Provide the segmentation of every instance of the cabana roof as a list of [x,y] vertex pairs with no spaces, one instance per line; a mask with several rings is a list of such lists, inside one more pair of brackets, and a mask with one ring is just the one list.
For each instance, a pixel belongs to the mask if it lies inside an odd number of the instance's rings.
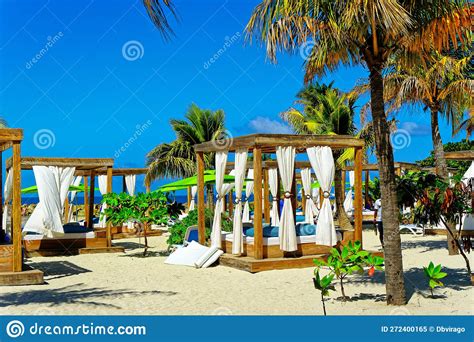
[[11,129],[1,128],[0,131],[0,152],[2,152],[6,150],[12,146],[14,142],[21,142],[23,138],[23,130],[21,129]]
[[474,161],[474,150],[466,150],[462,151],[459,151],[445,152],[445,158],[449,160],[468,161]]
[[314,146],[327,146],[333,149],[340,149],[354,147],[364,147],[364,141],[353,136],[333,135],[300,135],[278,134],[254,134],[244,136],[236,137],[214,141],[210,141],[194,145],[195,152],[208,152],[225,151],[234,152],[238,149],[245,148],[249,149],[256,148],[260,148],[262,153],[275,153],[277,146],[292,146],[298,149]]
[[[116,168],[112,169],[112,175],[115,176],[139,175],[146,174],[147,170],[147,168]],[[107,168],[105,167],[103,168],[98,169],[93,172],[97,175],[106,175],[107,173]],[[84,176],[90,175],[88,174],[90,173],[78,171],[80,172],[76,172],[76,175],[80,175]]]
[[[68,158],[46,157],[21,157],[21,170],[30,170],[34,166],[47,166],[70,167],[74,167],[78,170],[88,170],[88,171],[105,168],[113,166],[114,162],[113,158]],[[12,167],[12,158],[9,158],[6,162],[6,168],[8,169]]]
[[[421,170],[422,168],[421,166],[415,163],[401,162],[395,162],[394,165],[395,169],[417,170]],[[363,164],[362,166],[362,170],[365,171],[378,171],[379,169],[379,165],[377,164]],[[342,170],[350,171],[354,170],[354,166],[345,166]]]

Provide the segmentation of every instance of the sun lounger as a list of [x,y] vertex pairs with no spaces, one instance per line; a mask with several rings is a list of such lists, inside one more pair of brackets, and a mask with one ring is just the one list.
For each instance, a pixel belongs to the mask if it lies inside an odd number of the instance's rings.
[[413,235],[420,236],[424,235],[424,227],[420,225],[414,224],[402,224],[404,225],[400,225],[400,231],[405,230],[409,230]]

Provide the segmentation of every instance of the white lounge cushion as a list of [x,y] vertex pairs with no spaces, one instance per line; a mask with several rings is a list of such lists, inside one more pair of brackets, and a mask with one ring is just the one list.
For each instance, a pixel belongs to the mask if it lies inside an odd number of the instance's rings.
[[207,252],[202,255],[195,263],[196,268],[206,268],[213,264],[223,253],[224,252],[216,247],[210,247]]
[[192,242],[185,247],[179,248],[169,255],[165,262],[167,264],[177,265],[192,266],[194,267],[196,262],[209,250],[209,247],[203,246],[193,240]]

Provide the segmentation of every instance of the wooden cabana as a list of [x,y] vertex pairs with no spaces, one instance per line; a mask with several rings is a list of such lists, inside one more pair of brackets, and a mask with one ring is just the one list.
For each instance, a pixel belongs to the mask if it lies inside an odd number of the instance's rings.
[[[263,228],[264,209],[262,202],[262,192],[266,198],[267,192],[262,190],[264,186],[264,165],[268,166],[270,161],[262,162],[262,154],[275,154],[278,147],[294,147],[296,153],[306,153],[306,148],[317,147],[328,147],[333,150],[340,149],[355,148],[355,182],[354,186],[355,196],[354,204],[355,210],[353,231],[343,231],[342,243],[355,240],[362,241],[362,160],[364,141],[350,136],[289,135],[279,134],[254,134],[225,140],[217,144],[211,141],[200,144],[194,146],[197,157],[198,183],[198,224],[199,242],[202,244],[206,243],[205,239],[204,198],[204,154],[214,152],[234,152],[244,150],[253,155],[252,167],[254,174],[254,218],[253,223],[254,235],[253,244],[244,244],[244,252],[239,256],[229,254],[232,245],[227,242],[221,247],[226,253],[220,258],[220,263],[226,265],[253,272],[257,272],[265,270],[307,267],[313,265],[313,258],[324,258],[332,246],[318,245],[314,243],[298,243],[297,250],[291,253],[280,251],[280,246],[272,245],[264,245]],[[295,174],[293,174],[293,187],[295,187]],[[295,171],[299,166],[296,160]],[[285,199],[289,198],[285,193]]]
[[[19,129],[0,129],[0,185],[0,201],[1,205],[0,212],[0,231],[2,235],[0,243],[0,285],[23,285],[44,284],[43,271],[29,269],[23,262],[22,247],[21,216],[21,178],[20,173],[21,143],[23,139],[23,130]],[[4,150],[13,149],[13,155],[11,159],[12,175],[12,192],[11,196],[12,200],[11,235],[11,242],[5,242],[6,228],[2,225],[4,212],[3,201],[3,187],[1,167]]]
[[[107,192],[112,192],[112,168],[115,160],[108,158],[68,158],[46,157],[21,157],[19,165],[20,170],[32,170],[34,166],[74,167],[76,176],[80,174],[89,176],[91,180],[89,188],[89,201],[83,205],[88,208],[84,226],[93,230],[93,221],[95,184],[94,180],[96,172],[101,172],[101,170],[105,170],[107,177]],[[56,239],[47,239],[25,240],[26,251],[35,254],[44,255],[73,254],[77,253],[84,254],[88,253],[113,252],[124,252],[123,247],[113,247],[109,226],[104,230],[96,232],[94,238],[68,238],[66,233],[64,238]],[[12,158],[6,160],[6,166],[7,170],[11,168],[15,165]]]

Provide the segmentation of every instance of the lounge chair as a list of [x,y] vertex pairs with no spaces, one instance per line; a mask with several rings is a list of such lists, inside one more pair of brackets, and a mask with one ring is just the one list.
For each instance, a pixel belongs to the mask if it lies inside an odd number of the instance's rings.
[[400,231],[404,230],[408,230],[414,235],[419,236],[423,236],[425,233],[424,227],[422,225],[412,224],[403,224],[399,226]]
[[183,244],[176,244],[172,245],[169,247],[169,251],[172,252],[179,248],[185,247],[186,246],[191,242],[193,241],[198,242],[198,228],[197,224],[192,226],[188,227],[185,233]]

